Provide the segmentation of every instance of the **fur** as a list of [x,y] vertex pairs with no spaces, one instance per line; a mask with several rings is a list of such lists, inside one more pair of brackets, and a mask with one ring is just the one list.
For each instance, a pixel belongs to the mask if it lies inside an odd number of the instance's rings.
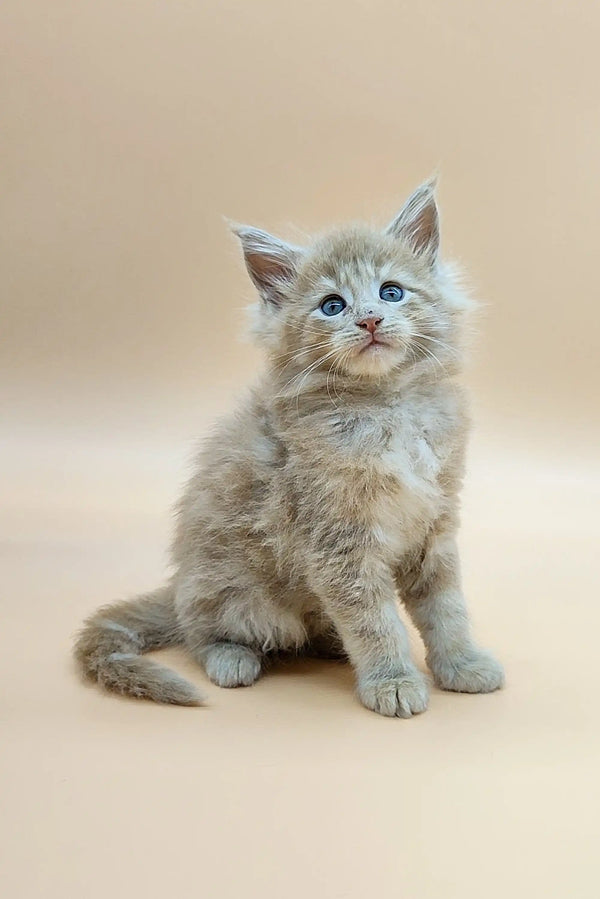
[[[399,595],[425,642],[427,663],[440,688],[485,693],[503,685],[502,667],[473,642],[461,586],[456,541],[458,502],[469,423],[464,392],[460,385],[465,317],[470,306],[452,270],[439,260],[439,220],[432,181],[420,186],[384,232],[358,225],[333,231],[304,248],[292,246],[258,229],[235,225],[249,273],[259,294],[251,329],[267,355],[266,371],[234,414],[224,419],[204,446],[179,505],[172,555],[174,574],[168,585],[152,594],[103,608],[87,621],[76,643],[76,656],[84,673],[110,690],[163,702],[191,705],[202,701],[195,689],[178,676],[142,657],[145,650],[181,643],[220,687],[253,684],[272,655],[289,651],[348,657],[355,671],[358,696],[365,706],[387,716],[408,717],[427,708],[428,682],[413,664],[397,601]],[[380,286],[387,281],[401,285],[406,293],[398,304],[379,298]],[[319,306],[332,293],[347,303],[342,313],[328,318]]]

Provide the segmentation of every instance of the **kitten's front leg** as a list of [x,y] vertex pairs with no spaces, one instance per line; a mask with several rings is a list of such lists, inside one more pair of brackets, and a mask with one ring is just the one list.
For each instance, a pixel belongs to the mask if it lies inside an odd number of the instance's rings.
[[490,653],[476,646],[471,637],[467,610],[461,586],[459,560],[454,538],[446,534],[438,534],[427,541],[420,563],[401,567],[397,573],[397,581],[401,596],[425,644],[427,663],[438,686],[451,691],[475,693],[491,692],[501,687],[505,681],[502,667]]
[[314,554],[309,579],[312,588],[321,598],[342,639],[345,650],[356,672],[358,697],[366,707],[386,716],[407,718],[427,709],[428,693],[426,680],[411,661],[407,634],[398,614],[393,576],[389,567],[366,551],[357,552],[354,547],[325,558]]

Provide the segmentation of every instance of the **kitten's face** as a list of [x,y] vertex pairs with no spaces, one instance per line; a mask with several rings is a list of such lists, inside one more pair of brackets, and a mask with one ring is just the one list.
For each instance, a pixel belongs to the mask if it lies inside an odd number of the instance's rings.
[[311,249],[299,267],[297,279],[282,321],[282,342],[290,352],[295,347],[307,350],[306,357],[329,356],[332,368],[365,377],[381,376],[392,370],[409,365],[427,353],[427,349],[435,351],[437,341],[443,341],[447,328],[434,275],[429,266],[390,236],[366,230],[353,229],[335,233]]
[[249,271],[263,299],[254,329],[256,335],[289,371],[342,373],[365,379],[379,379],[395,371],[423,365],[443,367],[456,359],[457,317],[462,305],[437,259],[439,238],[438,219],[432,186],[428,184],[417,190],[385,233],[365,228],[340,229],[305,249],[293,248],[256,229],[239,229]]

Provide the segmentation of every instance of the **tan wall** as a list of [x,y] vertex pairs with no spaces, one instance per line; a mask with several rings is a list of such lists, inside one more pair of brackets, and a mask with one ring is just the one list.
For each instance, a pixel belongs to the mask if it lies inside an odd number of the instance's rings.
[[275,0],[218,3],[74,2],[7,2],[2,15],[8,67],[4,93],[4,262],[3,367],[15,400],[28,403],[21,414],[57,419],[80,413],[78,402],[88,396],[111,417],[141,392],[156,406],[176,407],[182,417],[208,385],[229,394],[252,376],[257,361],[251,350],[231,340],[240,323],[240,307],[251,294],[221,215],[292,233],[288,223],[307,231],[349,218],[366,217],[384,221],[416,183],[440,166],[446,249],[464,262],[487,309],[475,374],[479,404],[517,430],[528,420],[550,426],[556,418],[584,424],[598,392],[597,339],[600,314],[596,284],[600,154],[598,48],[600,9],[592,2],[483,3],[479,0],[284,4]]

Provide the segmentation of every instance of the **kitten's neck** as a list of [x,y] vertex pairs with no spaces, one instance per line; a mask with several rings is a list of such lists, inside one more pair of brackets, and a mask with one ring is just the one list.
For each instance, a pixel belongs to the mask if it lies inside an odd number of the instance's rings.
[[426,363],[422,365],[415,365],[408,369],[398,369],[379,377],[354,376],[324,369],[318,369],[307,374],[301,368],[297,371],[283,370],[275,364],[270,365],[266,375],[266,385],[271,404],[276,412],[284,416],[291,412],[296,417],[312,415],[321,411],[328,413],[337,412],[342,415],[347,411],[355,412],[357,407],[366,406],[373,408],[398,405],[418,393],[426,396],[455,381],[462,369],[456,362],[440,367]]

